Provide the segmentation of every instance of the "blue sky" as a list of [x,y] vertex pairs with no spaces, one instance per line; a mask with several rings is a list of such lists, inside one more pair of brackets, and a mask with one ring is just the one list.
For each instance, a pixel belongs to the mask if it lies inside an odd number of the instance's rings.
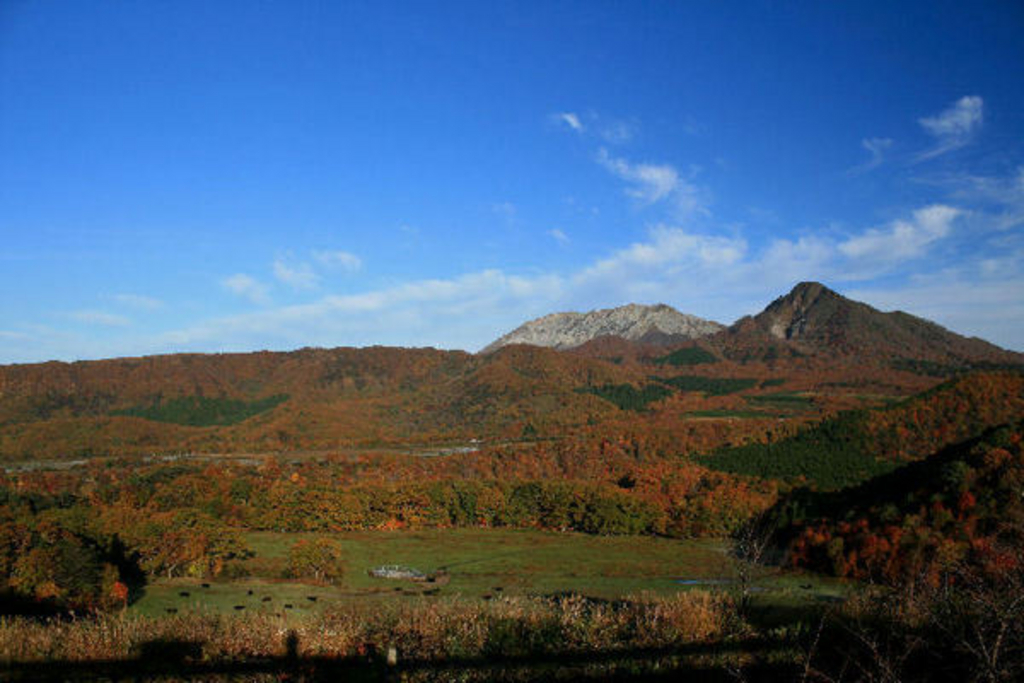
[[555,311],[662,302],[725,323],[758,310],[800,280],[813,279],[885,310],[901,309],[1020,351],[1024,343],[1024,6],[1015,1],[962,3],[612,2],[239,2],[53,3],[5,0],[0,12],[0,363],[66,360],[185,351],[203,352],[374,344],[477,349],[529,318]]

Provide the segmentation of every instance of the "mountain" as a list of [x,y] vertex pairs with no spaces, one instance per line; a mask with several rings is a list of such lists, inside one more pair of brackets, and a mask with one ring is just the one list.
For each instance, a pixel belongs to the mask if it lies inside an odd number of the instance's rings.
[[677,343],[710,335],[724,329],[723,325],[680,312],[665,304],[651,305],[630,304],[625,306],[582,313],[574,312],[556,313],[532,320],[496,340],[480,352],[486,354],[511,344],[528,344],[559,349],[574,348],[599,337],[612,336],[632,341],[663,345]]
[[900,311],[882,312],[866,304],[851,300],[816,282],[801,282],[785,295],[776,299],[757,315],[744,317],[714,339],[729,355],[761,357],[765,354],[847,356],[903,362],[920,370],[940,371],[944,368],[961,368],[965,366],[1014,365],[1022,363],[1024,356],[1000,348],[981,339],[961,336],[927,320]]
[[834,410],[903,397],[938,384],[938,378],[970,370],[1022,364],[1024,357],[976,339],[968,339],[906,313],[883,313],[839,295],[818,283],[803,283],[759,313],[729,328],[680,313],[667,306],[630,306],[587,313],[560,313],[530,322],[491,345],[484,353],[384,347],[320,349],[240,354],[187,354],[82,362],[0,366],[0,462],[182,452],[223,453],[299,452],[345,448],[397,448],[480,439],[501,442],[623,429],[657,431],[678,449],[681,437],[700,444],[742,443],[747,420],[786,420],[786,425]]

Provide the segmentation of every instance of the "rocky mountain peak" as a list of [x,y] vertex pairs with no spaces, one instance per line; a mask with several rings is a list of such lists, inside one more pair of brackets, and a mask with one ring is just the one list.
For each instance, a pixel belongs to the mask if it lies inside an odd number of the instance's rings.
[[732,348],[731,353],[742,357],[771,348],[780,341],[801,354],[851,355],[876,358],[915,359],[958,366],[982,363],[1019,363],[1021,356],[978,339],[969,339],[948,330],[933,322],[903,312],[882,312],[865,303],[850,299],[817,282],[800,282],[788,293],[776,299],[757,315],[740,319],[720,340]]
[[721,324],[682,313],[665,304],[646,305],[628,304],[621,307],[597,310],[584,313],[574,312],[554,313],[529,321],[484,348],[483,353],[492,352],[506,345],[520,343],[563,349],[576,347],[601,336],[614,336],[633,341],[658,338],[682,341],[710,335],[725,328]]
[[808,331],[809,320],[819,317],[824,312],[829,316],[845,305],[850,305],[854,303],[818,282],[800,282],[789,293],[776,299],[758,316],[762,325],[774,337],[781,339],[801,339]]

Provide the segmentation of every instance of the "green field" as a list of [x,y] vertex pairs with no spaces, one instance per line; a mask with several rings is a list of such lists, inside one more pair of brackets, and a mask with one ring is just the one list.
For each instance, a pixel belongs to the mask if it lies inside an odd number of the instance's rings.
[[[455,597],[484,600],[502,595],[548,595],[569,592],[610,599],[643,592],[664,594],[701,586],[729,589],[737,573],[726,543],[720,540],[677,540],[646,537],[616,537],[524,530],[450,529],[388,532],[350,532],[333,535],[345,548],[346,572],[343,579],[335,585],[313,585],[284,578],[288,549],[302,534],[253,533],[246,536],[255,556],[247,562],[251,577],[210,582],[205,589],[197,579],[158,580],[146,587],[145,594],[131,609],[152,615],[199,609],[223,612],[268,611],[298,616],[344,602]],[[773,572],[757,580],[765,598],[800,601],[837,594],[837,586],[818,579]],[[445,570],[448,576],[433,583],[369,577],[368,570],[383,565],[403,565],[428,573]],[[697,585],[682,583],[686,580],[698,580]]]

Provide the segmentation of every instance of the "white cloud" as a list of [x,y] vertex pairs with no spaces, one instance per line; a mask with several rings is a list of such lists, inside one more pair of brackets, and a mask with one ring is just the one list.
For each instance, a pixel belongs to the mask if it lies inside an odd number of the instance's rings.
[[504,298],[530,296],[548,293],[560,287],[561,279],[553,275],[533,277],[534,278],[508,275],[498,270],[491,269],[448,279],[430,279],[414,281],[386,289],[371,291],[359,294],[330,296],[323,299],[320,304],[338,312],[353,313],[377,312],[392,307],[408,304],[455,304],[463,306],[470,302],[497,302]]
[[[350,273],[354,273],[360,270],[362,266],[362,260],[356,255],[346,251],[338,250],[331,251],[317,251],[313,253],[314,258],[320,263],[325,266],[339,268]],[[407,230],[406,226],[402,226],[403,231]]]
[[936,139],[936,146],[919,154],[917,158],[918,161],[929,159],[964,146],[970,141],[973,135],[983,124],[983,99],[979,96],[965,96],[935,116],[919,118],[918,122],[927,132]]
[[939,323],[963,335],[976,336],[1004,347],[1024,352],[1024,254],[1018,253],[1013,258],[1009,268],[995,273],[986,272],[986,259],[966,262],[954,268],[912,278],[903,285],[859,288],[846,293],[852,298],[864,301],[883,310],[902,310]]
[[666,225],[658,225],[649,230],[649,240],[634,243],[580,271],[573,279],[577,286],[600,282],[604,287],[609,284],[617,286],[631,281],[641,282],[652,277],[690,275],[708,270],[728,267],[740,261],[747,252],[747,244],[743,239],[693,234],[679,228]]
[[[901,260],[926,253],[929,246],[948,232],[959,210],[940,205],[921,208],[905,219],[843,239],[809,235],[793,239],[778,239],[755,251],[741,235],[704,234],[666,223],[653,225],[644,236],[574,271],[515,274],[490,269],[450,278],[417,280],[352,294],[331,294],[306,304],[276,307],[242,315],[220,318],[166,335],[158,341],[163,347],[209,349],[211,344],[227,348],[293,348],[297,346],[353,344],[433,345],[454,348],[478,349],[529,318],[559,310],[579,310],[637,302],[645,303],[668,302],[684,311],[728,323],[745,314],[754,313],[798,280],[812,279],[834,284],[859,279],[880,250],[886,250],[886,259],[871,264],[876,274],[896,272]],[[548,230],[550,238],[561,241],[555,230]],[[910,235],[905,234],[903,225],[910,226]]]
[[481,346],[489,341],[492,330],[487,321],[499,328],[546,310],[563,296],[564,279],[551,273],[529,277],[510,275],[497,270],[486,270],[448,279],[425,279],[350,295],[329,295],[311,303],[280,307],[242,315],[214,319],[192,327],[162,335],[157,343],[163,347],[204,349],[215,343],[222,348],[286,348],[311,345],[368,344],[433,345],[463,348]]
[[930,133],[937,138],[962,137],[970,134],[982,123],[983,113],[983,99],[978,96],[965,96],[936,116],[921,118],[918,122]]
[[258,304],[265,304],[269,303],[269,299],[268,290],[266,286],[254,278],[244,273],[238,273],[222,280],[221,285],[227,290],[234,294],[247,299]]
[[[836,252],[835,245],[824,239],[811,236],[803,236],[794,241],[783,239],[776,239],[770,243],[760,260],[761,267],[765,273],[783,273],[791,280],[814,280],[825,279],[834,266],[832,264]],[[763,275],[757,279],[765,280]]]
[[596,158],[597,162],[611,173],[627,183],[626,194],[646,206],[664,202],[671,207],[673,220],[686,220],[696,215],[709,215],[705,190],[682,177],[677,169],[669,164],[632,163],[624,159],[611,156],[605,148],[600,148]]
[[628,195],[649,204],[663,200],[676,191],[680,183],[679,172],[669,164],[631,164],[623,159],[610,156],[605,148],[601,148],[598,153],[597,159],[599,163],[613,174],[626,181],[632,186],[625,191]]
[[[958,258],[957,270],[932,279],[906,278],[904,260],[923,257],[957,228],[965,229],[968,212],[951,206],[935,205],[920,208],[901,219],[842,237],[834,237],[836,229],[787,239],[776,239],[756,249],[740,234],[706,234],[666,223],[653,225],[644,236],[570,271],[515,274],[491,269],[445,278],[415,280],[350,294],[327,294],[303,304],[265,307],[248,313],[214,318],[170,332],[105,341],[78,334],[44,345],[0,333],[0,351],[30,360],[67,354],[101,356],[178,351],[235,351],[268,348],[382,344],[477,349],[530,318],[560,310],[581,310],[625,304],[667,302],[683,311],[727,323],[756,312],[799,280],[818,280],[837,288],[862,279],[861,291],[843,292],[883,308],[898,308],[939,321],[957,331],[980,335],[1007,346],[1020,345],[1024,334],[1024,243],[1015,233],[994,233],[1007,244],[1004,249],[989,248]],[[250,276],[241,273],[224,280],[224,288],[267,305],[266,287]],[[885,275],[889,290],[876,289],[873,275]],[[547,234],[558,241],[554,229]]]
[[163,302],[155,298],[147,296],[127,293],[121,293],[113,297],[116,302],[126,307],[142,311],[154,311],[163,307]]
[[272,268],[274,277],[281,282],[295,289],[312,289],[316,287],[319,281],[319,277],[307,263],[298,263],[290,264],[279,258],[274,261]]
[[972,206],[975,222],[985,227],[1000,231],[1005,231],[1024,225],[1024,165],[1003,176],[982,176],[959,173],[919,181],[943,187],[949,191],[953,197]]
[[963,213],[961,210],[943,205],[932,205],[915,211],[911,220],[896,220],[882,228],[872,228],[857,236],[849,238],[838,245],[839,251],[849,258],[879,262],[899,261],[921,256],[932,243],[947,236],[951,231],[954,220]]
[[856,169],[860,171],[867,171],[878,167],[883,163],[885,153],[893,145],[893,140],[889,138],[868,138],[861,140],[862,147],[870,153],[871,157],[869,161]]
[[547,234],[561,244],[566,245],[570,242],[570,238],[561,230],[556,228],[549,230]]
[[120,315],[97,310],[80,310],[68,314],[74,320],[91,325],[95,325],[109,327],[122,327],[130,325],[131,321],[127,317]]
[[558,123],[567,126],[571,129],[579,133],[584,132],[584,127],[578,115],[572,112],[560,112],[553,115],[553,119]]

